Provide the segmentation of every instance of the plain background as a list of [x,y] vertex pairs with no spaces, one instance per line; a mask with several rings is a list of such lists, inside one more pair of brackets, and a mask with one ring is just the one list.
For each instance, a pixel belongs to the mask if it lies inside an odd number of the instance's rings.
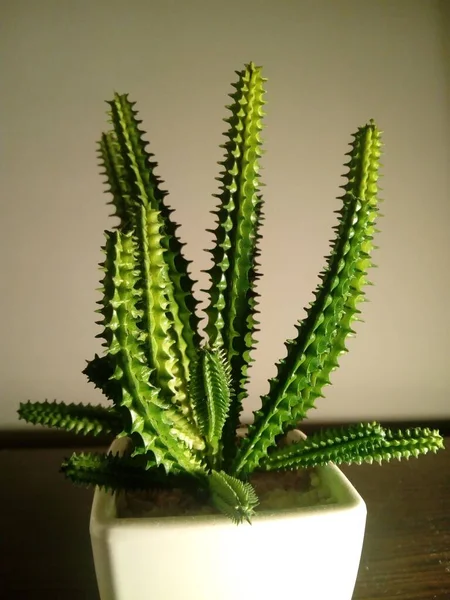
[[87,383],[80,370],[100,347],[95,313],[103,230],[112,227],[94,147],[106,123],[104,102],[116,91],[129,93],[139,107],[170,196],[199,288],[207,283],[200,271],[209,266],[210,233],[216,180],[227,98],[235,71],[251,60],[263,66],[268,82],[264,167],[265,219],[262,247],[261,328],[246,415],[249,419],[274,370],[274,362],[284,354],[284,340],[295,335],[293,325],[309,301],[328,248],[350,134],[372,116],[384,131],[383,210],[373,282],[358,333],[326,393],[311,418],[317,420],[338,420],[448,417],[450,383],[449,238],[450,120],[450,3],[424,0],[159,0],[17,0],[0,2],[1,266],[0,429],[23,427],[15,413],[20,400],[60,399],[69,402],[103,402],[101,394]]

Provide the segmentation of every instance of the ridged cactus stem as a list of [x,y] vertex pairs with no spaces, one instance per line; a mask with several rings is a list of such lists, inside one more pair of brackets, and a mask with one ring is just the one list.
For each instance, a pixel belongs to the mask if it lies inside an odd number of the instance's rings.
[[234,465],[235,473],[244,470],[250,472],[256,468],[269,447],[273,445],[277,436],[306,414],[304,397],[314,385],[332,348],[337,352],[346,351],[340,344],[348,334],[353,333],[350,328],[343,329],[341,319],[347,307],[355,307],[357,301],[361,298],[365,272],[370,264],[369,245],[372,235],[377,208],[377,199],[376,195],[380,149],[379,132],[371,122],[358,132],[363,140],[357,160],[360,167],[359,181],[364,183],[357,188],[364,197],[357,197],[350,191],[345,194],[335,241],[325,271],[321,274],[322,282],[315,294],[316,299],[307,311],[307,316],[297,328],[298,337],[285,343],[288,350],[287,357],[278,363],[278,375],[270,381],[270,393],[262,399],[262,408],[255,413],[255,421],[249,428],[249,432],[240,449]]
[[134,195],[132,209],[134,230],[140,255],[141,277],[144,294],[143,300],[145,325],[148,332],[148,359],[155,368],[155,383],[175,403],[179,405],[187,416],[191,418],[187,392],[190,362],[195,355],[195,344],[198,340],[195,330],[196,325],[195,302],[188,299],[193,287],[187,269],[187,263],[181,253],[181,245],[176,236],[176,226],[170,219],[170,210],[164,203],[165,192],[160,189],[160,181],[153,172],[156,166],[146,148],[136,111],[125,95],[116,94],[111,104],[111,116],[118,142],[128,184]]
[[60,429],[83,435],[94,435],[107,434],[116,435],[122,431],[122,424],[121,417],[118,411],[114,409],[108,409],[101,406],[94,406],[83,404],[69,404],[54,402],[28,402],[20,404],[19,412],[19,417],[29,423]]
[[367,449],[372,449],[380,445],[384,438],[385,434],[381,426],[377,423],[363,423],[338,429],[334,428],[322,430],[302,440],[275,450],[267,455],[261,462],[260,466],[261,470],[278,470],[307,468],[326,464],[332,462],[339,464],[350,461],[358,456]]
[[175,465],[189,472],[202,471],[201,463],[193,449],[205,447],[202,438],[184,418],[181,413],[174,415],[174,411],[163,397],[160,390],[151,383],[152,369],[148,367],[143,343],[146,339],[138,325],[143,313],[137,308],[143,292],[137,285],[136,245],[131,235],[115,232],[107,235],[104,286],[104,295],[103,324],[105,328],[103,333],[109,353],[117,361],[114,378],[122,384],[122,396],[121,405],[129,410],[131,429],[125,433],[139,436],[141,444],[134,452],[139,453],[152,452],[157,463],[163,465],[168,473]]
[[208,318],[206,330],[211,344],[223,343],[231,368],[234,396],[224,431],[224,447],[230,458],[234,454],[236,430],[242,408],[242,402],[246,395],[245,387],[248,379],[248,370],[251,360],[251,352],[255,344],[257,295],[254,287],[257,276],[257,258],[262,199],[259,193],[259,165],[264,96],[263,81],[260,68],[251,63],[239,74],[235,93],[231,94],[233,102],[229,109],[232,115],[226,120],[230,126],[226,136],[228,140],[224,145],[226,155],[222,163],[220,203],[216,213],[218,221],[217,228],[213,231],[215,238],[215,247],[210,251],[214,259],[214,265],[209,271],[211,282],[209,293],[210,303],[206,311]]
[[444,441],[438,430],[418,427],[404,430],[385,430],[385,435],[382,444],[372,453],[366,452],[361,457],[361,462],[380,462],[395,459],[399,460],[412,457],[416,458],[420,455],[426,454],[430,452],[435,453],[439,450],[444,448]]
[[[155,483],[154,473],[156,469],[156,463],[146,462],[127,456],[121,457],[110,454],[75,453],[71,457],[63,461],[61,470],[67,478],[77,485],[90,486],[97,486],[108,491],[114,491],[122,489],[133,490],[144,490],[152,487]],[[159,480],[162,474],[157,471]]]
[[105,396],[116,404],[120,404],[121,390],[120,386],[112,377],[114,373],[115,366],[110,356],[106,355],[101,357],[96,354],[92,360],[88,362],[82,373],[87,376],[89,382],[93,383],[95,387],[99,388]]
[[196,421],[205,439],[208,455],[209,467],[217,469],[221,467],[223,456],[223,429],[232,399],[231,370],[224,348],[202,348],[199,353],[197,362],[193,366],[191,374],[190,387],[189,391]]
[[381,151],[381,143],[380,134],[372,120],[367,127],[360,128],[356,134],[349,153],[348,172],[345,176],[347,181],[343,187],[345,195],[341,198],[344,202],[344,210],[349,209],[345,199],[351,194],[363,199],[367,204],[369,211],[366,225],[361,233],[364,238],[360,245],[361,250],[359,259],[353,275],[349,277],[348,284],[352,293],[345,302],[343,311],[337,315],[336,332],[327,352],[324,356],[322,369],[313,374],[311,378],[311,384],[302,393],[302,401],[293,410],[293,425],[305,417],[309,409],[313,407],[316,399],[323,396],[323,387],[331,383],[330,378],[332,372],[337,368],[340,355],[346,352],[346,338],[353,333],[352,328],[354,322],[359,320],[360,309],[357,307],[365,301],[364,287],[369,283],[367,279],[368,270],[372,265],[370,257],[375,247],[373,240],[379,215],[378,180],[379,159]]
[[163,255],[161,222],[157,211],[140,207],[140,218],[137,228],[137,232],[139,264],[142,264],[142,281],[145,328],[148,333],[148,343],[150,351],[149,361],[154,367],[155,383],[161,390],[163,395],[172,401],[180,404],[185,415],[189,413],[189,406],[187,400],[187,380],[181,378],[180,365],[174,346],[175,342],[170,332],[172,326],[169,305],[169,301],[167,296],[168,276],[167,266]]
[[250,483],[242,481],[229,475],[222,471],[218,472],[213,470],[208,479],[212,503],[218,510],[227,516],[236,524],[241,524],[244,520],[251,524],[251,518],[254,514],[254,509],[258,505],[259,501],[254,489]]
[[356,464],[389,461],[394,458],[399,459],[406,459],[430,452],[434,453],[443,448],[443,440],[438,431],[425,428],[416,428],[403,431],[393,431],[382,428],[378,423],[364,424],[338,429],[328,429],[320,431],[304,440],[277,450],[271,453],[262,461],[261,466],[263,470],[273,470],[300,469],[327,465],[330,461],[337,465],[344,464]]
[[167,474],[153,462],[145,461],[143,457],[120,456],[111,454],[75,453],[62,463],[61,470],[67,478],[77,485],[90,486],[97,486],[108,491],[127,490],[151,490],[170,489],[174,487],[184,488],[195,491],[198,487],[199,481],[191,476],[182,472]]
[[104,170],[102,174],[106,177],[108,188],[107,192],[112,195],[112,199],[110,203],[114,206],[116,212],[112,216],[118,217],[120,221],[119,227],[123,231],[127,230],[132,223],[133,213],[133,204],[131,187],[126,177],[123,161],[117,139],[113,132],[107,132],[102,134],[99,144],[99,153],[100,165]]
[[198,330],[199,319],[196,313],[198,302],[194,295],[193,288],[195,281],[191,279],[189,272],[189,262],[184,256],[182,250],[183,246],[176,233],[178,225],[170,218],[171,209],[166,206],[162,199],[159,208],[164,221],[165,235],[163,241],[165,249],[165,257],[168,267],[169,278],[172,285],[169,290],[170,309],[172,313],[174,322],[173,327],[180,353],[180,358],[187,378],[189,378],[190,367],[197,355],[197,350],[200,346],[201,340]]

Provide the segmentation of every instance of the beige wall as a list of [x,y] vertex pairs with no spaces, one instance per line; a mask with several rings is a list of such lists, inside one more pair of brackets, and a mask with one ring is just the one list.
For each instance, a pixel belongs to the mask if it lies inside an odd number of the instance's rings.
[[224,113],[233,72],[250,59],[264,66],[268,82],[264,169],[266,213],[262,251],[262,331],[251,383],[252,409],[265,389],[275,360],[284,353],[283,341],[294,334],[293,324],[308,303],[327,250],[349,133],[373,116],[385,132],[384,213],[370,297],[358,335],[313,419],[335,419],[449,416],[450,369],[449,262],[450,257],[449,146],[449,57],[443,41],[450,30],[442,8],[450,4],[424,0],[228,0],[224,2],[208,0],[71,0],[8,0],[1,2],[1,198],[2,314],[0,429],[20,426],[14,413],[20,400],[102,401],[100,394],[83,379],[84,361],[99,350],[94,312],[103,229],[111,227],[93,145],[105,125],[104,102],[114,91],[127,91],[137,99],[177,215],[197,277],[208,264],[208,255],[201,250],[210,245],[211,214]]

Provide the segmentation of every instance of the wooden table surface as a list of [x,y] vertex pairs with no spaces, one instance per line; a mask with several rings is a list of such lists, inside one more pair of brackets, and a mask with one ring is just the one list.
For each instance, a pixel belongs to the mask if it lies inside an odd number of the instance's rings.
[[[1,491],[0,501],[0,599],[8,600],[98,600],[88,529],[92,490],[74,487],[57,472],[63,457],[71,455],[72,449],[33,449],[0,450]],[[450,600],[450,438],[446,438],[447,449],[437,454],[399,463],[343,467],[345,472],[365,499],[368,509],[368,516],[365,543],[353,600]],[[293,589],[292,599],[297,598]]]

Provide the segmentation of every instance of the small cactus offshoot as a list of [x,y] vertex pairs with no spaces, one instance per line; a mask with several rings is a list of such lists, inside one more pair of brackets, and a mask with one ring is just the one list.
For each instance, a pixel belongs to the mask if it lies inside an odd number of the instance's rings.
[[379,208],[378,186],[381,134],[373,120],[356,130],[348,151],[347,172],[330,253],[305,318],[296,325],[297,336],[286,342],[286,355],[277,362],[277,371],[243,440],[237,435],[243,403],[247,396],[248,372],[257,329],[260,225],[264,216],[260,177],[261,136],[265,91],[261,68],[249,63],[237,75],[228,115],[213,235],[205,333],[201,334],[189,265],[156,170],[157,164],[147,147],[137,110],[126,94],[115,94],[108,107],[111,129],[100,136],[98,156],[118,225],[105,233],[102,292],[98,310],[104,353],[91,359],[82,373],[109,398],[110,407],[41,402],[20,404],[19,417],[29,422],[86,434],[106,434],[131,440],[131,450],[126,456],[75,454],[62,464],[62,470],[74,483],[129,490],[188,485],[210,496],[211,504],[237,523],[251,520],[259,500],[248,479],[253,472],[308,468],[328,464],[375,462],[414,457],[443,448],[440,432],[420,428],[392,432],[375,423],[363,423],[339,429],[326,429],[292,445],[279,445],[279,438],[300,424],[326,387],[359,317],[372,260]]

